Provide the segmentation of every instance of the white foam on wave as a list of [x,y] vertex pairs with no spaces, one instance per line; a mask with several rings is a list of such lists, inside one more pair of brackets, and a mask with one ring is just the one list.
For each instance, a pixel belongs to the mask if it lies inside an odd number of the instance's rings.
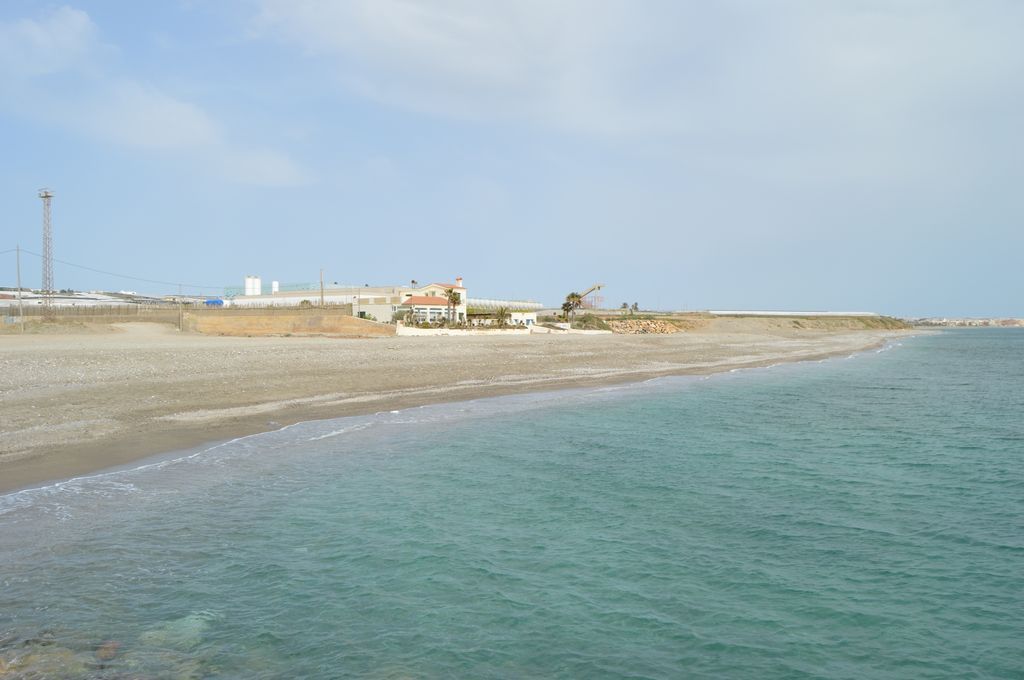
[[[316,436],[309,437],[306,441],[317,441],[331,438],[357,431],[365,429],[373,424],[372,422],[367,422],[349,426]],[[396,410],[390,413],[398,413]]]
[[[95,507],[93,500],[110,499],[146,490],[151,479],[136,476],[150,472],[167,472],[181,464],[200,463],[207,466],[222,467],[236,457],[266,454],[268,450],[301,449],[303,443],[323,441],[366,430],[375,425],[411,426],[437,424],[449,421],[470,419],[508,412],[516,412],[587,395],[592,390],[568,390],[558,394],[520,395],[486,398],[458,404],[427,404],[404,410],[383,411],[371,416],[350,416],[337,419],[299,422],[268,431],[246,435],[185,452],[180,451],[161,455],[130,466],[123,466],[0,495],[0,516],[29,509],[64,520],[74,517],[74,509]],[[147,481],[141,488],[134,481]],[[295,435],[286,435],[288,430],[295,430]]]
[[895,340],[892,340],[887,342],[881,347],[875,350],[875,354],[886,352],[903,346],[903,342]]
[[[121,466],[111,469],[58,481],[43,485],[19,490],[0,496],[0,517],[16,510],[32,506],[46,500],[54,500],[63,494],[69,494],[75,497],[89,495],[104,497],[138,491],[138,486],[125,478],[131,474],[153,470],[162,470],[183,463],[196,460],[213,452],[255,437],[259,437],[270,433],[264,432],[242,436],[201,448],[183,455],[178,452],[159,455],[156,460],[150,458],[148,462],[131,466]],[[283,426],[271,432],[278,433],[293,427],[297,424]],[[57,502],[53,507],[58,510],[65,507]]]

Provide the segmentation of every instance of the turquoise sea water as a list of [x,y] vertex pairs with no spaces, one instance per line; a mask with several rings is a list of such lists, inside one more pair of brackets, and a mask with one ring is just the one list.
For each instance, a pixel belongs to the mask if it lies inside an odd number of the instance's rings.
[[512,397],[305,424],[228,443],[193,456],[0,497],[0,658],[12,668],[50,668],[40,677],[297,678],[361,677],[900,678],[1004,678],[1024,676],[1024,332],[1007,329],[952,332],[904,339],[887,350],[841,359],[698,378],[673,378],[622,388]]

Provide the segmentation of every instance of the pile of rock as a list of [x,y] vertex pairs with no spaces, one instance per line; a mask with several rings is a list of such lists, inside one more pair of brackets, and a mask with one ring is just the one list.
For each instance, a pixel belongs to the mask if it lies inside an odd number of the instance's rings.
[[60,638],[49,628],[26,637],[14,630],[0,630],[0,678],[27,680],[57,678],[65,680],[92,680],[122,678],[172,678],[186,680],[210,676],[210,659],[202,647],[209,629],[221,618],[219,614],[203,611],[165,622],[140,634],[137,643],[126,649],[119,640],[98,638],[90,642],[82,637],[69,635]]
[[664,321],[654,320],[628,319],[616,320],[606,322],[614,332],[620,334],[667,334],[679,332],[679,328],[672,324]]

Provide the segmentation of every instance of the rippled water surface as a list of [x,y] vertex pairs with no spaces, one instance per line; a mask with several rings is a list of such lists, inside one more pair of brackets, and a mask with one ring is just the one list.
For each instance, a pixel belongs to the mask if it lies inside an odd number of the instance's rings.
[[487,677],[802,678],[1022,677],[1024,660],[1024,331],[979,330],[909,338],[878,354],[710,377],[668,379],[626,388],[505,398],[299,425],[144,467],[0,497],[0,674],[106,678]]

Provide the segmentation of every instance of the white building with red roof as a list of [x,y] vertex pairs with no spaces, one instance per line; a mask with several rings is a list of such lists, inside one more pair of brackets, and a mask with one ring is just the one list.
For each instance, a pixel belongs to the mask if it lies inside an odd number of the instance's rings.
[[[457,277],[454,284],[442,283],[434,283],[404,292],[400,312],[407,320],[417,323],[431,323],[446,320],[462,323],[467,321],[467,292],[461,277]],[[452,299],[449,299],[449,291],[453,292]]]

